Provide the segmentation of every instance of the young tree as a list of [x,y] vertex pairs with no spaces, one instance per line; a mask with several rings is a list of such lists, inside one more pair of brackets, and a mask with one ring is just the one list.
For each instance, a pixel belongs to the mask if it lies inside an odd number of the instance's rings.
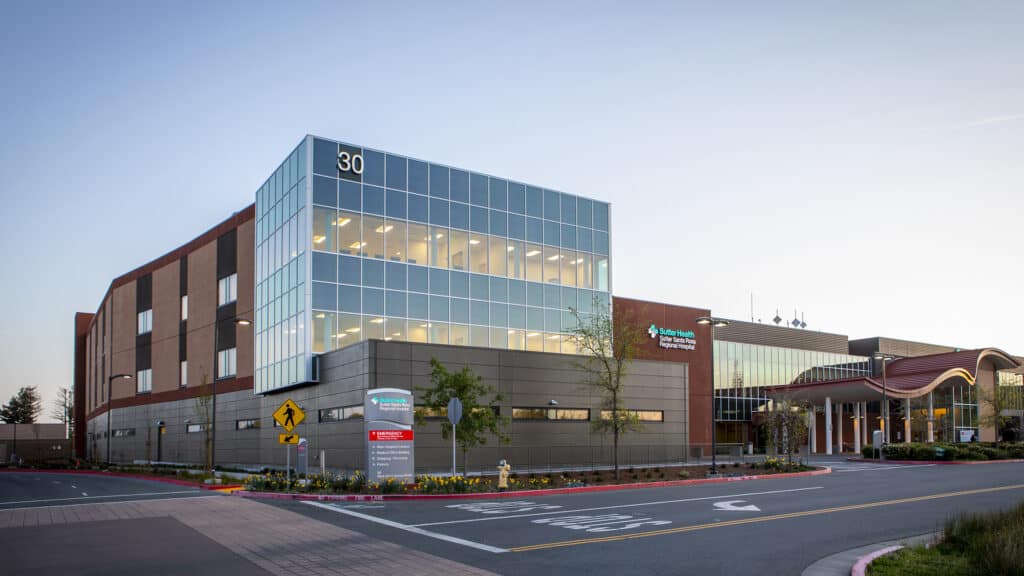
[[1012,408],[1010,390],[1001,390],[1002,387],[996,382],[991,390],[981,385],[975,385],[978,407],[978,421],[979,427],[992,427],[995,431],[996,446],[1001,441],[1005,430],[1012,427],[1015,421],[1012,416],[1004,415],[1005,410]]
[[789,465],[793,465],[793,455],[799,446],[803,445],[806,441],[808,432],[806,407],[787,398],[777,398],[771,403],[771,407],[766,414],[765,426],[768,432],[769,441],[775,448],[777,454],[784,455]]
[[643,332],[634,319],[622,313],[611,313],[601,299],[594,297],[592,309],[596,312],[585,315],[572,307],[570,311],[576,319],[576,326],[571,332],[577,348],[583,356],[573,365],[584,373],[583,385],[601,395],[602,416],[592,422],[592,429],[602,433],[611,433],[613,438],[613,460],[615,476],[619,480],[619,440],[622,435],[642,429],[635,412],[627,410],[622,400],[628,367],[634,358]]
[[66,438],[71,438],[73,427],[73,396],[70,390],[66,387],[58,387],[57,396],[53,399],[49,416],[65,425],[66,433]]
[[35,422],[36,418],[42,411],[42,401],[35,386],[23,387],[11,398],[11,400],[0,409],[0,417],[5,423],[22,424],[30,424]]
[[[416,387],[422,394],[425,409],[436,414],[447,408],[449,400],[454,397],[460,398],[463,408],[463,414],[456,428],[456,440],[463,454],[464,464],[464,472],[468,471],[468,453],[470,449],[487,443],[488,435],[493,435],[502,443],[509,443],[509,436],[503,432],[502,428],[508,425],[508,418],[499,415],[497,409],[502,398],[501,394],[497,393],[467,366],[458,372],[451,372],[435,358],[431,358],[431,387]],[[444,439],[451,438],[452,426],[446,418],[441,423],[441,432]],[[423,410],[416,410],[415,421],[418,426],[423,426],[427,418]],[[488,401],[486,397],[493,394]]]
[[203,425],[204,440],[201,457],[205,469],[209,470],[212,462],[212,453],[211,449],[212,439],[212,429],[211,425],[212,405],[213,399],[211,387],[208,382],[208,376],[203,374],[201,380],[201,384],[199,388],[199,395],[195,397],[195,412],[196,418],[195,423]]

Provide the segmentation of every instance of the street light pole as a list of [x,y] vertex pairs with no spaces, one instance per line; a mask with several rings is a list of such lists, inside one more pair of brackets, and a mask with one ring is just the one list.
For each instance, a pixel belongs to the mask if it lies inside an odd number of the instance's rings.
[[717,318],[709,316],[706,316],[697,318],[696,323],[702,325],[710,325],[711,329],[711,351],[712,365],[710,370],[711,374],[711,390],[710,394],[711,402],[711,419],[712,463],[710,473],[712,475],[717,475],[717,464],[716,455],[717,449],[715,395],[714,356],[715,328],[729,325],[729,321],[721,318]]
[[[121,373],[108,376],[107,403],[107,417],[106,436],[107,440],[106,453],[106,461],[109,465],[111,461],[111,439],[112,433],[111,426],[112,404],[112,382],[116,379],[122,378],[125,379],[129,379],[133,378],[130,374]],[[113,352],[112,350],[111,359],[111,365],[113,362]]]
[[[214,340],[215,356],[215,376],[211,384],[212,404],[210,447],[210,470],[211,476],[214,472],[215,466],[215,456],[217,409],[217,402],[216,383],[220,376],[218,361],[219,361],[219,336],[220,320],[215,320],[215,336]],[[235,326],[247,326],[251,325],[251,321],[247,319],[235,316],[224,320],[232,322]]]
[[[894,359],[893,357],[877,352],[874,358],[881,361],[882,365],[882,371],[883,397],[881,411],[883,434],[882,441],[883,445],[888,443],[889,437],[890,424],[888,420],[889,408],[887,396],[886,365],[887,361]],[[884,449],[880,449],[880,460],[885,460],[885,456]]]

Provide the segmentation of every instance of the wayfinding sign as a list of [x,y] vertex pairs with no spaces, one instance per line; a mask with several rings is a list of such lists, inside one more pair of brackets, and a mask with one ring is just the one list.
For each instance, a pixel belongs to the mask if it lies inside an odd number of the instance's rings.
[[369,481],[378,482],[387,478],[392,478],[405,482],[414,482],[414,429],[413,395],[409,390],[391,388],[368,389],[364,405],[364,417],[367,453],[367,476]]
[[273,413],[273,417],[287,432],[292,432],[295,426],[302,422],[305,418],[305,414],[297,404],[289,398]]

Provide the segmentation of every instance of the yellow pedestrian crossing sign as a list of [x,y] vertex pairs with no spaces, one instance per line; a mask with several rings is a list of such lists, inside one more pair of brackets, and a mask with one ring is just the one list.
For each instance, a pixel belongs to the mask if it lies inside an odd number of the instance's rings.
[[292,432],[295,426],[302,422],[305,417],[304,413],[294,401],[287,399],[273,414],[274,420],[287,431]]
[[279,444],[298,444],[300,439],[298,434],[292,434],[279,434]]

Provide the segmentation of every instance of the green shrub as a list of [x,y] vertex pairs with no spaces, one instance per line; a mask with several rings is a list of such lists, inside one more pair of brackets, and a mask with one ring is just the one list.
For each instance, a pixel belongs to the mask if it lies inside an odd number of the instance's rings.
[[678,473],[678,477],[681,479],[687,479],[691,476],[690,475],[689,471],[685,470],[680,470]]
[[862,446],[862,457],[866,459],[876,459],[878,456],[877,452],[874,446],[870,444]]

